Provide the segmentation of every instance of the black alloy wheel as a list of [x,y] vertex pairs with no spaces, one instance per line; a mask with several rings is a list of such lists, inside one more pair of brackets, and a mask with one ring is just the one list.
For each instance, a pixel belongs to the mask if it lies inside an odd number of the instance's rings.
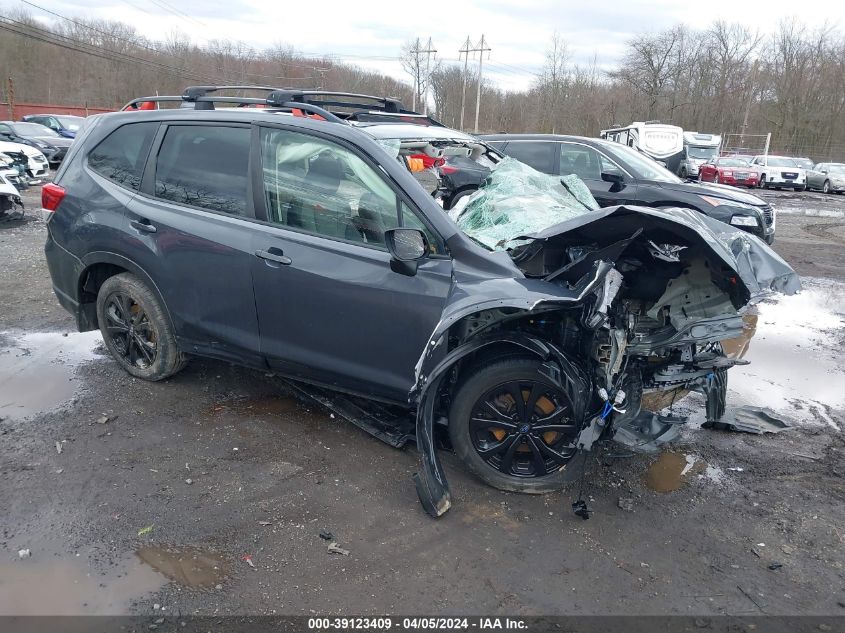
[[103,327],[112,344],[109,349],[116,350],[127,364],[142,369],[147,369],[154,364],[158,351],[156,335],[149,318],[141,305],[131,297],[121,292],[112,292],[105,300],[105,310],[106,322]]
[[96,306],[98,324],[107,348],[124,370],[136,377],[151,381],[158,381],[173,375],[184,367],[187,359],[179,349],[174,330],[162,302],[146,283],[130,273],[121,273],[105,280],[98,292]]
[[550,385],[530,380],[512,380],[497,385],[483,393],[473,407],[469,422],[469,435],[475,451],[483,461],[503,475],[511,477],[530,478],[544,477],[559,470],[575,456],[575,438],[579,430],[571,418],[571,410],[566,395]]

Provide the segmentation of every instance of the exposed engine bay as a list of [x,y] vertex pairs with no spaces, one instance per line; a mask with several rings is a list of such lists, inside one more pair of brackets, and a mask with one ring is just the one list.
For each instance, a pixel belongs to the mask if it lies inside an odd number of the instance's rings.
[[[567,439],[569,449],[589,450],[597,440],[611,438],[633,449],[650,450],[677,437],[683,418],[659,415],[659,411],[692,390],[705,395],[707,425],[717,424],[725,412],[728,368],[747,362],[725,352],[721,342],[742,336],[744,324],[740,311],[753,300],[772,290],[792,294],[801,288],[796,273],[759,239],[691,210],[617,206],[591,211],[580,182],[560,183],[506,158],[457,216],[458,225],[479,243],[508,257],[524,276],[493,289],[493,282],[458,276],[455,295],[417,368],[419,403],[416,431],[423,467],[416,480],[422,505],[436,517],[449,507],[448,489],[434,451],[425,450],[433,419],[448,423],[444,407],[465,366],[488,354],[505,354],[511,345],[543,358],[549,375],[569,397],[579,431]],[[533,199],[541,204],[525,208]]]

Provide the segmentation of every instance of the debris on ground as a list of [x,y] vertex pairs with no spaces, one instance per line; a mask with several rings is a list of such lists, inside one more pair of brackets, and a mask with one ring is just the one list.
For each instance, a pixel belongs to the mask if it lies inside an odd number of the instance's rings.
[[242,560],[248,564],[252,569],[257,570],[257,569],[252,559],[252,555],[248,554],[241,556],[241,560]]
[[337,554],[345,556],[350,556],[350,551],[346,549],[342,548],[335,542],[331,542],[327,548],[327,552],[331,554]]
[[258,521],[258,524],[262,526],[271,526],[272,524],[272,522],[268,521]]
[[97,419],[97,423],[100,424],[104,424],[108,423],[111,419],[109,415],[104,415]]
[[321,530],[319,534],[320,538],[326,540],[331,541],[335,538],[332,532],[325,530]]
[[62,443],[60,441],[56,441],[55,446],[57,453],[57,454],[61,454],[63,449]]
[[629,497],[619,497],[617,502],[617,506],[621,509],[628,512],[633,512],[634,508],[634,499]]
[[138,530],[138,531],[137,535],[140,537],[150,533],[153,529],[155,525],[149,525]]
[[18,554],[19,558],[22,559],[31,557],[31,550],[29,549],[19,549]]
[[783,563],[782,563],[775,561],[768,565],[768,569],[774,571],[779,569],[783,567]]
[[187,478],[186,480],[185,478],[185,484],[190,485],[194,482],[193,481],[191,478]]

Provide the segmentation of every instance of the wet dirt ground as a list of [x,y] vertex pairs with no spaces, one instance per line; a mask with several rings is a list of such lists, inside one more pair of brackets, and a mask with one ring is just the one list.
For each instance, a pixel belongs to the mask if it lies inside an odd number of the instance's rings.
[[[745,356],[752,364],[732,370],[729,403],[767,406],[796,426],[786,432],[763,436],[702,430],[694,414],[676,446],[660,455],[635,455],[611,445],[590,459],[589,503],[595,512],[588,522],[571,514],[574,490],[543,496],[525,496],[494,491],[467,475],[453,455],[443,455],[453,493],[453,510],[436,522],[421,510],[410,478],[417,465],[413,450],[397,451],[315,406],[297,401],[274,377],[217,362],[196,359],[174,379],[152,385],[129,377],[106,355],[97,335],[79,335],[53,296],[42,251],[46,227],[40,220],[0,228],[0,597],[0,614],[42,613],[249,614],[507,613],[512,614],[845,614],[845,451],[843,411],[845,327],[845,196],[764,192],[779,210],[776,250],[807,277],[804,294],[759,305],[758,331]],[[679,412],[696,410],[694,395],[676,405]],[[349,551],[349,556],[327,552],[330,541]],[[37,190],[26,197],[30,207],[36,206]]]

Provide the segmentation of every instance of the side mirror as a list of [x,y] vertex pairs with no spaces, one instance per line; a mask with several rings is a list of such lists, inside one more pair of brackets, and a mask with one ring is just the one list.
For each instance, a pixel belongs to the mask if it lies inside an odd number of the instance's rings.
[[386,230],[384,234],[385,243],[392,257],[391,262],[391,270],[400,274],[411,276],[416,274],[419,260],[423,259],[429,252],[429,245],[425,235],[422,230],[411,228],[396,228]]
[[619,191],[625,183],[625,176],[615,171],[603,171],[601,174],[601,179],[611,184],[610,191]]

